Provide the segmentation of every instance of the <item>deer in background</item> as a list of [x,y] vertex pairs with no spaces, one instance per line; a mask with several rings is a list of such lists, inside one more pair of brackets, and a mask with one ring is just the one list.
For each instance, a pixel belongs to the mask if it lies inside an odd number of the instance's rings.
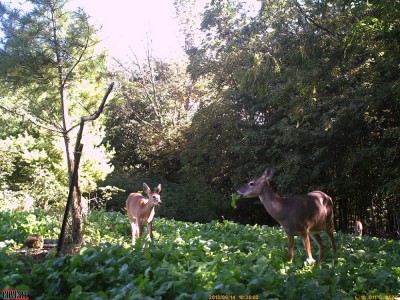
[[354,226],[354,230],[355,236],[359,236],[362,237],[362,233],[363,229],[362,223],[360,221],[356,220]]
[[142,194],[138,193],[131,193],[126,201],[126,205],[128,217],[131,225],[132,235],[132,244],[135,244],[135,237],[141,237],[143,232],[141,227],[147,222],[148,234],[151,240],[153,240],[152,223],[155,212],[154,207],[161,204],[160,196],[161,188],[161,184],[159,184],[153,192],[146,183],[143,183],[143,189],[147,194],[149,198],[145,198]]
[[268,213],[282,226],[286,233],[288,238],[288,252],[289,262],[293,262],[294,242],[294,236],[301,235],[305,247],[307,258],[307,262],[314,262],[312,255],[309,234],[319,246],[319,264],[323,261],[325,247],[319,234],[320,230],[327,233],[332,245],[333,251],[336,257],[336,243],[333,235],[334,229],[333,202],[331,198],[323,192],[317,191],[311,192],[306,195],[298,195],[287,197],[281,197],[272,190],[269,181],[274,176],[274,170],[268,167],[263,174],[244,185],[236,193],[246,198],[258,196]]

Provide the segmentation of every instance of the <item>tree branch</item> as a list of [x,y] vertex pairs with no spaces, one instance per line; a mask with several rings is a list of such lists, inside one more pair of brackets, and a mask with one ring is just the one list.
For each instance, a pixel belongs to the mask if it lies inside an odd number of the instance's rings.
[[15,115],[24,119],[26,118],[28,121],[37,126],[47,130],[62,134],[62,131],[58,129],[51,127],[45,125],[41,123],[28,114],[23,114],[16,111],[8,108],[0,104],[0,109],[1,109],[12,114],[13,115]]
[[103,98],[97,111],[93,114],[89,116],[85,116],[81,117],[81,121],[86,122],[84,121],[89,121],[94,120],[98,118],[102,112],[104,108],[105,104],[106,101],[114,86],[114,82],[112,82],[109,86]]
[[[81,52],[78,58],[74,64],[70,69],[66,75],[62,83],[62,87],[63,87],[67,84],[66,83],[73,71],[76,67],[81,61],[88,47],[89,43],[89,39],[90,35],[88,35],[84,46],[83,47]],[[89,29],[88,30],[89,32]]]
[[103,111],[105,103],[114,86],[114,82],[112,82],[109,86],[102,100],[98,109],[94,114],[87,116],[83,116],[82,115],[80,125],[79,123],[80,128],[77,135],[75,147],[75,152],[76,152],[80,151],[78,149],[81,143],[82,136],[83,132],[84,122],[89,121],[97,119]]
[[152,98],[148,100],[153,100],[154,111],[159,121],[161,129],[162,128],[163,128],[164,123],[163,121],[161,107],[158,101],[157,100],[157,89],[154,72],[151,61],[152,59],[151,47],[150,45],[151,41],[149,41],[149,37],[147,35],[147,51],[146,49],[147,62],[150,74],[149,75],[151,84],[152,92]]
[[[150,106],[152,111],[159,121],[160,128],[163,128],[163,124],[162,119],[161,110],[160,106],[157,101],[156,88],[153,70],[151,64],[151,53],[149,49],[150,46],[148,44],[148,49],[146,49],[146,56],[147,60],[148,74],[146,72],[142,67],[137,56],[131,47],[129,47],[134,57],[135,58],[130,58],[131,62],[137,69],[139,73],[139,78],[135,81],[139,84],[143,91],[144,95],[148,101],[151,105]],[[130,76],[135,75],[134,73],[127,68],[118,60],[114,59],[122,69],[126,71]],[[146,80],[150,82],[151,90],[146,86]],[[150,124],[153,129],[157,128],[148,122],[142,121],[144,123]]]
[[304,16],[306,20],[313,24],[314,26],[323,31],[324,31],[330,35],[338,35],[337,33],[325,27],[320,24],[307,14],[301,6],[296,0],[295,3],[295,4],[300,11],[303,16]]
[[114,82],[112,82],[109,87],[104,96],[98,110],[93,114],[89,116],[85,116],[81,117],[81,122],[74,125],[69,128],[66,132],[67,133],[68,133],[75,129],[76,127],[81,126],[82,122],[93,120],[97,119],[98,117],[102,112],[104,108],[105,104],[106,101],[113,88],[114,84]]

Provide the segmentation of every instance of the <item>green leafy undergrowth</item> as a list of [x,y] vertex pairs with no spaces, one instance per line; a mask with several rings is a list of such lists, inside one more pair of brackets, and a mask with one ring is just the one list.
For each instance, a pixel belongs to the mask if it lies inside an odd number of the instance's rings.
[[18,244],[23,243],[26,237],[31,234],[39,234],[46,238],[57,238],[60,231],[60,223],[55,216],[53,216],[43,211],[38,210],[34,212],[6,212],[0,211],[0,241],[11,240]]
[[[130,227],[126,216],[119,213],[94,212],[89,219],[85,235],[93,235],[88,245],[78,255],[47,259],[41,262],[26,258],[22,260],[8,251],[0,250],[0,289],[13,288],[29,291],[33,299],[212,299],[212,295],[236,295],[236,300],[243,296],[256,296],[260,299],[350,299],[363,296],[400,295],[400,242],[367,237],[357,238],[351,235],[335,234],[338,245],[338,258],[334,260],[330,244],[327,248],[326,261],[322,266],[304,264],[305,258],[304,247],[300,238],[296,238],[294,264],[287,263],[287,240],[282,229],[263,226],[246,226],[227,221],[223,223],[213,222],[206,224],[180,222],[172,220],[156,219],[154,226],[155,242],[149,242],[146,238],[138,239],[134,247],[130,243]],[[7,232],[1,232],[1,238],[7,237]],[[317,257],[317,250],[314,244],[313,253]]]

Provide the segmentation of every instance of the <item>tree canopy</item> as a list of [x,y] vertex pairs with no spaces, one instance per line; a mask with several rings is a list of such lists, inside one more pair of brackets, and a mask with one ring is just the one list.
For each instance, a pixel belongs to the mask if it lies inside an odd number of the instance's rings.
[[[219,188],[232,188],[241,177],[259,172],[268,165],[274,165],[280,172],[276,181],[280,193],[298,193],[316,189],[323,189],[333,196],[336,206],[338,227],[345,230],[355,218],[363,218],[372,232],[382,228],[391,232],[391,222],[399,220],[399,202],[396,192],[399,188],[398,174],[399,92],[398,40],[399,22],[398,3],[389,1],[367,2],[263,1],[259,14],[251,20],[241,17],[240,3],[229,1],[212,2],[204,14],[202,29],[207,34],[201,45],[189,51],[191,62],[189,69],[193,77],[212,76],[217,85],[220,101],[224,103],[218,114],[208,114],[208,123],[213,123],[227,113],[238,120],[217,135],[206,126],[192,128],[196,133],[207,132],[219,140],[224,136],[231,142],[217,148],[221,152],[229,153],[232,159],[223,158],[225,165],[217,169],[227,175],[229,180],[219,184]],[[203,174],[213,183],[221,177],[213,173],[215,162],[208,164],[203,160]],[[210,145],[209,152],[215,152],[216,148]],[[235,130],[235,140],[229,136]]]

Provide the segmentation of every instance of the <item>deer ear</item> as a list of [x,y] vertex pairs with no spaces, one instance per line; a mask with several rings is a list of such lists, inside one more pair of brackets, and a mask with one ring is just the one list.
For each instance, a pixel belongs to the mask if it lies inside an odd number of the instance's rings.
[[161,191],[161,184],[160,184],[155,188],[155,192],[159,194]]
[[275,171],[272,167],[268,167],[270,168],[267,168],[264,172],[262,176],[263,176],[265,180],[270,180],[273,176],[275,172]]
[[143,183],[143,188],[144,192],[148,193],[152,191],[151,190],[147,184],[145,183]]

